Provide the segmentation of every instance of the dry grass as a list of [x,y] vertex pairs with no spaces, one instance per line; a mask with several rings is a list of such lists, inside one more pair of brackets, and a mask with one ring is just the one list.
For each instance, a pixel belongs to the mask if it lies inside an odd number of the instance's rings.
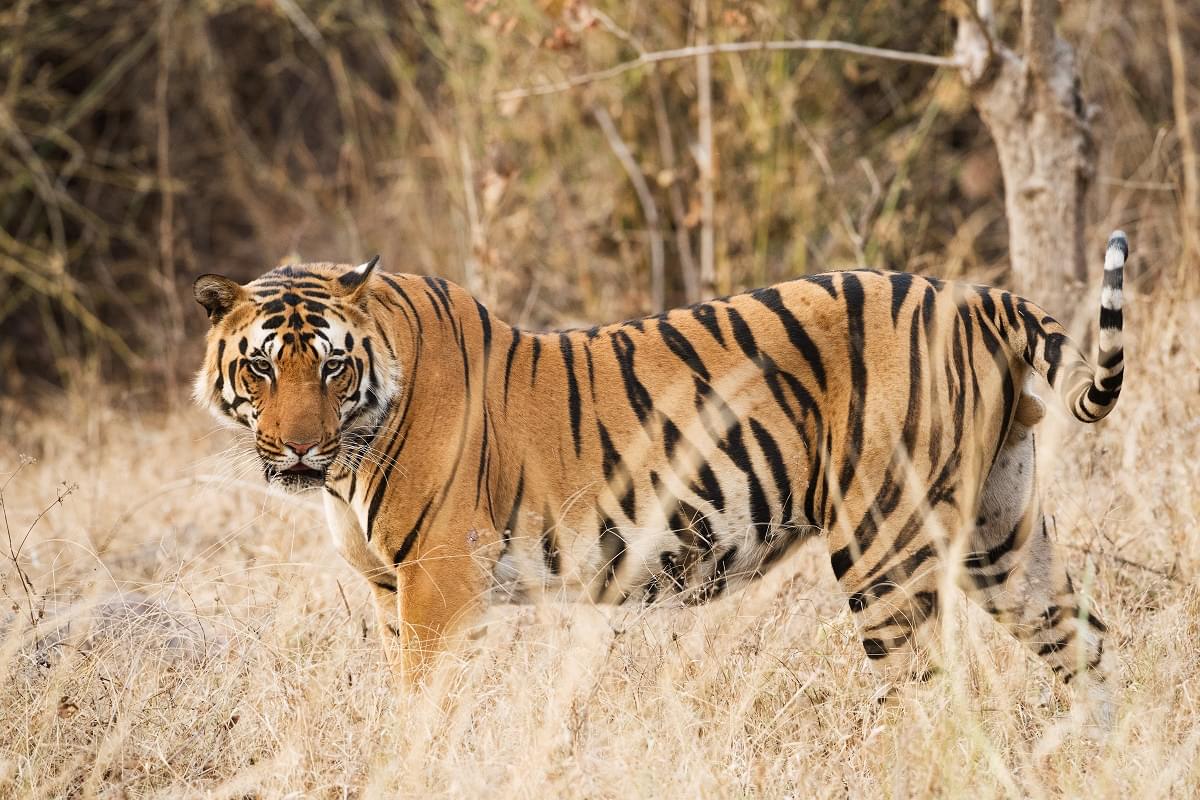
[[1200,793],[1200,595],[1196,581],[1200,560],[1200,398],[1195,341],[1200,332],[1200,306],[1133,297],[1128,391],[1112,418],[1091,430],[1053,417],[1043,426],[1043,491],[1078,575],[1091,571],[1125,663],[1116,728],[1105,741],[1090,742],[1062,723],[1059,699],[1042,702],[1052,677],[971,608],[947,616],[955,638],[948,675],[883,709],[819,543],[746,592],[706,608],[641,612],[558,606],[496,610],[486,634],[448,662],[428,695],[409,699],[392,688],[374,638],[367,589],[331,550],[317,500],[292,501],[267,493],[253,473],[244,477],[219,454],[229,437],[190,407],[152,416],[80,395],[62,400],[40,418],[0,417],[0,470],[11,474],[22,451],[38,457],[6,484],[4,510],[16,544],[66,481],[79,487],[36,522],[18,560],[33,584],[27,594],[10,562],[1,574],[11,608],[0,646],[0,797],[542,796],[1179,796]]

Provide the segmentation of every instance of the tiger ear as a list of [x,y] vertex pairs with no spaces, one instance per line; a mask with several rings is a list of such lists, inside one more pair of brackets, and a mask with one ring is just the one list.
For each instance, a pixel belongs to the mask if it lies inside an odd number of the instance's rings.
[[346,291],[349,298],[353,301],[362,304],[366,297],[366,288],[369,284],[369,278],[374,271],[380,260],[380,256],[376,254],[373,258],[338,277],[338,282]]
[[193,290],[196,300],[205,308],[211,323],[215,325],[240,301],[246,298],[245,290],[236,282],[226,277],[210,273],[199,276],[193,283]]

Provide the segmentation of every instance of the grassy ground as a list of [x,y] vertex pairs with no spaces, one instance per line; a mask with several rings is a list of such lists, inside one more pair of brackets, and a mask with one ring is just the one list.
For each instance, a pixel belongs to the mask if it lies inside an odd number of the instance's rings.
[[[1112,418],[1092,428],[1066,422],[1059,411],[1042,426],[1042,489],[1077,575],[1091,574],[1124,662],[1116,727],[1106,740],[1091,742],[1066,725],[1049,675],[971,608],[946,615],[954,643],[947,675],[881,709],[843,601],[837,597],[822,545],[811,546],[752,589],[706,608],[644,612],[557,606],[497,610],[485,635],[450,660],[427,696],[406,698],[390,685],[374,637],[367,589],[332,550],[317,499],[289,500],[266,491],[251,466],[223,455],[231,436],[189,407],[147,416],[130,400],[79,392],[32,416],[9,407],[0,416],[0,479],[12,548],[0,562],[7,620],[0,641],[0,797],[564,796],[865,796],[1188,797],[1200,791],[1200,433],[1199,306],[1131,294],[1129,364],[1125,394]],[[38,460],[20,467],[22,452]]]

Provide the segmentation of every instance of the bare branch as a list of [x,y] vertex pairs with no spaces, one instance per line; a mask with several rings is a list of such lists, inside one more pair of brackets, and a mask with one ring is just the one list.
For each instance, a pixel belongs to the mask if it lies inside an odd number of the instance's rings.
[[675,235],[687,303],[697,303],[701,298],[700,285],[686,221],[686,209],[679,181],[675,175],[677,157],[660,76],[657,72],[652,72],[649,79],[650,95],[654,108],[660,153],[664,168],[670,176],[667,193],[674,221]]
[[712,123],[712,101],[711,54],[707,52],[708,9],[707,0],[699,0],[696,7],[698,46],[699,52],[696,57],[697,77],[697,88],[698,138],[694,152],[699,172],[699,187],[701,199],[700,278],[703,293],[708,296],[724,293],[717,290],[717,280],[715,272],[715,202],[714,147]]
[[995,62],[996,48],[994,37],[994,11],[991,0],[978,0],[978,5],[974,5],[968,0],[959,0],[958,5],[960,10],[957,14],[959,25],[955,45],[955,50],[964,81],[968,87],[975,86],[983,80]]
[[1033,74],[1043,80],[1051,70],[1054,54],[1055,30],[1055,18],[1057,7],[1057,0],[1022,0],[1022,49]]
[[487,248],[479,211],[479,204],[476,196],[474,180],[474,168],[465,136],[459,134],[458,143],[470,240],[469,250],[464,261],[465,281],[469,290],[478,296],[483,291],[481,276],[484,272],[481,268],[479,255]]
[[769,52],[807,50],[840,52],[861,56],[910,63],[939,68],[956,68],[962,65],[957,58],[923,54],[873,47],[835,40],[779,40],[723,43],[687,47],[647,53],[605,69],[569,77],[564,80],[537,86],[512,89],[498,93],[492,98],[497,102],[564,92],[588,84],[613,78],[630,71],[656,63],[694,58],[698,56],[752,52]]
[[993,0],[978,0],[977,4],[973,9],[977,20],[986,33],[990,36],[994,33],[994,5]]
[[611,148],[629,177],[641,204],[650,244],[651,266],[651,300],[654,313],[662,312],[665,304],[664,255],[657,207],[640,167],[617,130],[608,112],[599,106],[592,109],[592,113],[605,135]]
[[1178,576],[1175,569],[1166,570],[1146,565],[1119,555],[1101,550],[1095,550],[1089,547],[1064,542],[1059,545],[1089,555],[1099,556],[1113,561],[1119,564],[1135,568],[1158,576],[1169,581],[1180,584],[1187,583]]

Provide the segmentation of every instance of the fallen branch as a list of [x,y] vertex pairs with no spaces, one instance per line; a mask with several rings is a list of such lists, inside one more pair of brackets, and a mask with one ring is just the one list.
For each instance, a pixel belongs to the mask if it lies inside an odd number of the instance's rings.
[[1186,582],[1176,575],[1174,569],[1169,571],[1146,565],[1118,555],[1100,550],[1096,550],[1084,546],[1067,543],[1060,543],[1061,546],[1092,556],[1097,556],[1111,560],[1125,566],[1131,567],[1154,574],[1174,583],[1183,584]]
[[772,41],[732,42],[687,47],[647,53],[605,69],[573,76],[561,81],[537,86],[506,90],[495,95],[494,100],[499,102],[563,92],[588,84],[613,78],[630,71],[656,63],[693,58],[704,55],[752,52],[770,52],[803,50],[840,52],[867,57],[910,63],[939,68],[959,68],[962,64],[957,58],[922,54],[868,46],[835,40],[778,40]]

